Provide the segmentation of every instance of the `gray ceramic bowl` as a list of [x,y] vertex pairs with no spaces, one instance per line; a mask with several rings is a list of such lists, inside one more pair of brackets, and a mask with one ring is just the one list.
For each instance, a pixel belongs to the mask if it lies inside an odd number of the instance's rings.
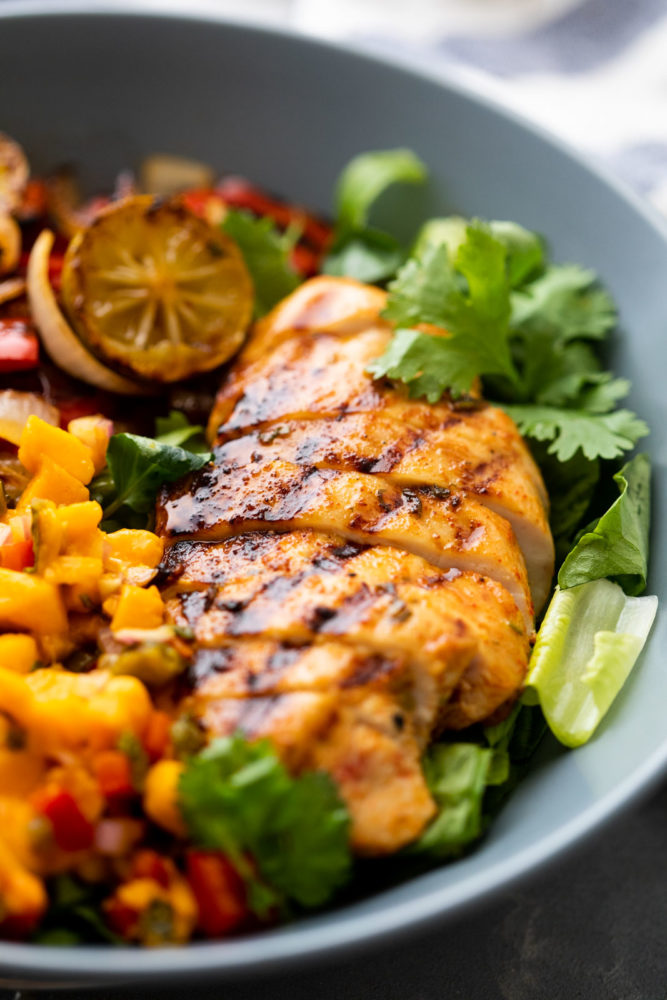
[[[58,3],[5,2],[0,3],[0,126],[24,143],[36,169],[66,160],[78,163],[91,185],[109,185],[118,169],[153,151],[170,151],[196,157],[323,210],[329,208],[332,183],[342,163],[361,150],[402,145],[414,148],[431,167],[433,182],[418,212],[447,211],[516,220],[547,235],[556,257],[585,263],[597,269],[620,305],[622,333],[615,350],[614,367],[634,382],[632,404],[654,428],[648,445],[656,463],[656,516],[665,493],[666,428],[667,235],[640,203],[557,143],[459,87],[384,61],[300,38],[185,16],[61,12]],[[532,770],[477,851],[464,859],[355,903],[258,936],[155,953],[97,948],[52,949],[0,943],[0,979],[62,983],[206,974],[222,977],[299,964],[335,949],[350,949],[444,916],[454,920],[466,906],[485,903],[495,890],[560,854],[649,787],[667,763],[666,615],[662,614],[635,673],[596,739],[577,752],[546,755]],[[665,594],[665,517],[655,516],[650,592]]]

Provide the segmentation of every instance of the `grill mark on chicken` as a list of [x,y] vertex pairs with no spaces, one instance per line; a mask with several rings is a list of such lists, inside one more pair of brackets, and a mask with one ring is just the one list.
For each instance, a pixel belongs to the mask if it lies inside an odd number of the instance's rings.
[[443,490],[473,494],[487,507],[510,521],[526,561],[530,586],[536,608],[541,607],[548,593],[553,572],[554,550],[545,510],[537,490],[532,488],[529,473],[533,464],[513,424],[504,414],[488,408],[466,418],[457,417],[449,433],[436,430],[418,432],[391,419],[369,414],[346,415],[339,420],[294,421],[281,425],[280,433],[265,443],[264,431],[255,431],[219,446],[215,452],[217,462],[225,468],[243,467],[253,461],[279,459],[302,465],[338,471],[359,471],[374,475],[402,489],[431,489],[444,496]]
[[525,566],[509,523],[472,498],[453,494],[442,498],[385,484],[379,502],[377,477],[302,467],[279,461],[240,468],[209,466],[191,476],[181,488],[162,493],[157,509],[157,531],[169,539],[188,537],[218,541],[236,534],[269,528],[277,532],[304,528],[334,532],[354,542],[396,546],[414,553],[441,568],[477,569],[497,580],[511,592],[524,616],[527,627],[532,627],[532,607],[527,581]]
[[[335,640],[385,653],[402,651],[429,672],[438,672],[441,704],[454,687],[454,698],[468,672],[474,673],[477,685],[468,687],[451,718],[458,728],[486,717],[515,692],[525,672],[530,643],[514,601],[503,588],[478,574],[455,571],[437,574],[420,558],[392,548],[371,548],[358,552],[344,562],[320,557],[332,549],[332,538],[314,533],[296,532],[292,535],[264,535],[258,560],[251,565],[233,553],[235,540],[219,543],[181,543],[185,571],[179,585],[185,589],[166,603],[172,620],[194,628],[201,647],[233,643],[236,637],[258,635],[284,642],[311,643]],[[212,588],[212,577],[218,576],[217,596],[205,615],[194,601],[193,586]],[[460,641],[472,634],[475,649],[473,659],[462,663]],[[210,572],[211,565],[223,567],[223,576]],[[276,579],[281,581],[279,590],[271,585]],[[230,598],[240,598],[235,608]]]

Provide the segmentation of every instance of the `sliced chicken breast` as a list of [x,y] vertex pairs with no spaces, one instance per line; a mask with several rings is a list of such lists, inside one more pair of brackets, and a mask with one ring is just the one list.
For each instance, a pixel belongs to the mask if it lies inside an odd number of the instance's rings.
[[[334,643],[297,651],[265,641],[252,644],[237,644],[227,658],[225,649],[214,652],[218,664],[207,663],[208,677],[204,675],[201,660],[194,668],[199,672],[193,694],[184,700],[183,707],[197,717],[211,735],[229,735],[239,731],[251,739],[270,738],[292,771],[317,769],[331,773],[349,810],[352,822],[351,844],[358,853],[381,854],[396,851],[416,838],[436,811],[420,765],[422,740],[415,730],[414,694],[402,661],[365,656]],[[337,677],[340,686],[318,691],[301,691],[299,675]],[[255,687],[255,695],[243,697],[244,676],[246,688]],[[239,687],[234,692],[233,675]]]
[[447,491],[471,494],[487,507],[508,520],[513,529],[525,560],[535,608],[541,608],[549,592],[554,564],[554,548],[545,508],[532,482],[533,463],[511,419],[499,409],[486,407],[463,414],[454,412],[446,426],[419,430],[377,413],[345,414],[338,418],[288,421],[246,434],[219,447],[215,458],[219,464],[246,465],[253,461],[277,459],[317,468],[368,473],[399,487],[433,486]]
[[402,490],[371,475],[307,468],[280,461],[263,463],[261,459],[242,468],[229,464],[206,467],[171,490],[164,490],[157,505],[157,531],[167,539],[219,540],[254,530],[287,531],[305,529],[330,532],[354,542],[391,545],[420,556],[439,568],[474,571],[496,580],[509,591],[519,607],[527,627],[531,629],[533,612],[524,561],[509,523],[471,497],[432,489]]
[[[291,644],[341,641],[386,657],[401,653],[411,665],[422,694],[417,702],[436,700],[439,706],[436,724],[460,728],[487,717],[515,693],[525,673],[531,643],[515,603],[503,587],[477,574],[439,573],[420,558],[389,547],[358,548],[321,534],[257,535],[250,558],[237,538],[223,543],[176,543],[167,560],[181,569],[166,594],[181,590],[166,602],[171,621],[194,629],[198,644],[207,649],[233,645],[235,637],[262,636]],[[473,692],[469,677],[477,678]]]

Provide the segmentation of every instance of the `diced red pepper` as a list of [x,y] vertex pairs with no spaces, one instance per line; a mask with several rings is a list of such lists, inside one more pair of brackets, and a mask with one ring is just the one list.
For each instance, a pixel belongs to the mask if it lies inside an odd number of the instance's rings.
[[216,852],[190,851],[187,857],[187,877],[198,905],[199,916],[198,926],[209,937],[219,937],[243,924],[248,916],[244,883],[236,871],[224,855]]
[[5,569],[9,569],[17,571],[22,571],[34,565],[34,556],[33,543],[31,539],[16,541],[0,545],[0,566]]
[[[25,939],[34,931],[42,916],[42,911],[34,910],[17,914],[11,914],[0,920],[0,938],[20,941]],[[0,905],[3,903],[0,897]]]
[[37,792],[31,799],[35,809],[50,821],[55,842],[63,851],[78,851],[87,849],[92,845],[94,837],[94,826],[84,815],[74,797],[68,790],[47,788]]
[[131,879],[149,878],[165,888],[169,888],[172,876],[169,864],[164,858],[155,851],[150,849],[141,849],[133,858],[131,870]]
[[151,713],[144,735],[143,741],[145,749],[151,762],[155,762],[163,756],[169,742],[172,721],[168,713],[156,710]]
[[18,215],[22,222],[28,222],[38,218],[46,214],[47,208],[47,195],[45,182],[37,179],[30,179],[22,193],[21,202],[18,211]]
[[93,763],[93,769],[102,793],[107,799],[130,796],[134,794],[130,764],[127,755],[120,751],[114,750],[108,750],[97,754]]
[[37,367],[39,362],[39,341],[37,336],[31,328],[28,321],[20,318],[0,319],[0,372],[9,372],[32,369]]

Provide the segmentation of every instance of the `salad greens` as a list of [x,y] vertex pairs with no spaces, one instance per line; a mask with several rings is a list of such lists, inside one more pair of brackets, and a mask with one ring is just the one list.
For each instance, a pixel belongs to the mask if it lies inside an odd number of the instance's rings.
[[223,229],[239,246],[252,280],[254,289],[255,317],[259,318],[267,313],[283,298],[295,290],[300,280],[290,262],[290,254],[299,237],[298,229],[293,227],[281,233],[269,217],[256,218],[247,211],[229,209],[222,224]]
[[260,916],[277,907],[283,908],[291,901],[305,907],[321,906],[348,877],[351,861],[348,843],[349,818],[331,778],[324,773],[310,772],[296,778],[290,776],[269,740],[249,743],[240,735],[215,741],[188,761],[179,783],[180,808],[190,835],[198,846],[223,851],[245,881],[251,907]]
[[352,277],[365,282],[381,282],[393,275],[405,258],[405,250],[393,235],[369,226],[369,214],[374,203],[388,188],[396,184],[420,184],[426,180],[427,173],[424,165],[410,150],[396,149],[362,154],[354,158],[344,169],[337,183],[335,197],[335,222],[334,241],[322,267],[323,272],[331,275]]
[[[127,433],[114,434],[110,439],[107,450],[107,467],[90,483],[91,497],[99,502],[104,511],[103,528],[112,531],[121,526],[144,527],[150,524],[157,493],[162,485],[175,481],[188,473],[201,468],[211,460],[211,452],[198,450],[202,445],[202,428],[188,424],[185,417],[172,415],[158,425],[163,434],[155,439]],[[187,450],[179,444],[171,443],[177,441],[190,446]]]
[[425,853],[440,859],[457,855],[471,842],[478,839],[483,829],[482,806],[484,793],[488,784],[494,755],[492,750],[472,743],[440,743],[432,746],[424,758],[424,771],[429,789],[438,807],[438,814],[415,844],[410,847],[410,853]]
[[589,739],[626,680],[645,642],[657,611],[657,597],[627,597],[619,585],[602,578],[565,590],[557,589],[543,621],[531,659],[524,698],[529,705],[539,702],[551,730],[562,743],[570,747],[580,746]]
[[608,578],[617,581],[629,595],[638,595],[645,589],[647,576],[650,510],[650,463],[647,455],[639,454],[612,477],[620,492],[620,496],[598,520],[585,529],[561,566],[558,576],[559,585],[563,588],[574,587],[587,581]]

